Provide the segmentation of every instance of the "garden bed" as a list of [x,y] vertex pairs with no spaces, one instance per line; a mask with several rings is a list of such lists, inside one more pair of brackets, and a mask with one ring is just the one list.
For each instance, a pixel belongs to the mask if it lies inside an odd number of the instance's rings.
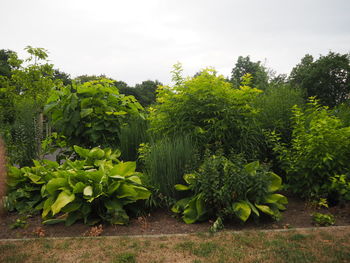
[[[186,224],[172,213],[166,210],[159,209],[146,216],[131,219],[130,224],[125,226],[104,224],[100,228],[99,226],[93,227],[79,223],[67,227],[62,224],[52,225],[42,225],[40,216],[36,216],[26,219],[26,225],[22,228],[11,229],[10,227],[20,216],[14,213],[5,215],[1,218],[0,231],[0,239],[19,238],[46,237],[71,237],[94,236],[100,235],[105,236],[132,235],[146,235],[169,234],[192,233],[204,232],[208,231],[212,222],[207,222],[191,224]],[[268,218],[261,218],[259,222],[254,222],[254,220],[250,220],[244,224],[237,221],[228,222],[224,222],[226,230],[279,229],[287,228],[312,227],[313,225],[311,215],[316,212],[327,213],[332,213],[335,217],[335,226],[350,225],[350,203],[342,207],[338,206],[332,207],[326,210],[321,209],[317,209],[297,198],[288,196],[289,203],[287,209],[283,214],[281,221],[275,222]]]

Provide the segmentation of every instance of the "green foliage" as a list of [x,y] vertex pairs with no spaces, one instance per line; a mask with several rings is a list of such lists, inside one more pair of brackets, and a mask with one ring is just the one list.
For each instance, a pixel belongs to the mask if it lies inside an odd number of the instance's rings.
[[314,213],[312,216],[313,223],[319,226],[327,226],[334,225],[335,223],[335,219],[333,215],[331,214]]
[[325,197],[329,197],[332,191],[331,186],[331,178],[337,175],[346,174],[350,169],[350,163],[348,157],[350,154],[350,127],[345,127],[340,119],[332,115],[328,109],[318,104],[316,100],[311,98],[304,111],[296,105],[293,109],[293,129],[291,145],[292,146],[288,147],[280,141],[279,137],[273,132],[271,137],[275,145],[274,150],[279,156],[282,166],[287,174],[287,178],[290,189],[302,197],[310,197],[314,198]]
[[256,125],[254,119],[257,111],[250,105],[261,91],[247,86],[243,86],[237,89],[233,89],[231,84],[225,80],[224,76],[216,76],[216,71],[207,69],[201,72],[198,76],[187,79],[180,85],[173,87],[162,86],[158,88],[157,104],[151,109],[150,120],[151,127],[150,131],[158,137],[190,134],[192,138],[202,146],[209,146],[214,147],[219,144],[228,152],[233,148],[238,152],[244,152],[250,157],[256,155],[261,138],[261,134]]
[[311,55],[306,55],[296,67],[294,67],[290,75],[290,81],[293,85],[297,85],[306,90],[306,97],[315,96],[320,100],[323,105],[333,107],[349,99],[350,85],[350,54],[342,54],[330,52],[325,56],[320,56],[315,62]]
[[255,62],[251,61],[249,56],[245,57],[239,56],[236,63],[234,68],[232,69],[231,82],[233,83],[234,87],[238,87],[245,84],[242,83],[243,80],[242,77],[247,74],[250,74],[252,78],[251,85],[256,88],[263,89],[263,90],[267,87],[268,83],[268,74],[267,70],[262,64],[260,61]]
[[257,115],[257,119],[260,125],[263,129],[271,131],[275,131],[280,134],[284,142],[289,142],[291,137],[292,129],[292,123],[291,119],[292,115],[292,107],[296,105],[300,106],[304,104],[304,101],[302,91],[299,89],[290,87],[289,85],[270,85],[265,91],[256,98],[254,105],[259,111]]
[[[350,178],[349,174],[343,174],[341,175],[336,175],[330,178],[331,182],[330,188],[329,189],[332,194],[333,192],[333,197],[335,200],[333,201],[341,201],[339,202],[346,201],[350,201]],[[336,196],[334,196],[334,193],[336,193]]]
[[12,54],[16,53],[15,52],[10,50],[1,49],[0,52],[0,76],[5,76],[9,78],[11,76],[11,72],[12,68],[8,61]]
[[28,224],[26,220],[27,218],[27,216],[23,216],[25,217],[18,218],[10,225],[10,229],[25,228],[26,228]]
[[285,209],[284,205],[287,204],[287,199],[282,195],[274,193],[281,189],[281,178],[272,172],[270,172],[256,161],[246,164],[242,158],[237,156],[231,161],[220,155],[214,155],[206,158],[204,162],[197,172],[193,174],[188,174],[183,177],[188,185],[176,185],[175,188],[180,191],[192,190],[193,196],[182,199],[173,206],[172,211],[183,214],[183,220],[187,223],[192,223],[206,219],[210,216],[214,216],[222,218],[236,217],[245,223],[251,214],[259,217],[262,212],[276,219],[280,219],[280,211]]
[[70,225],[81,219],[88,224],[94,224],[102,219],[112,224],[126,224],[129,218],[125,209],[138,200],[148,199],[150,192],[142,184],[139,173],[135,172],[136,166],[135,162],[119,162],[120,152],[107,149],[94,148],[90,150],[74,146],[75,153],[83,160],[67,160],[61,165],[55,162],[45,160],[41,162],[35,161],[35,166],[22,168],[10,167],[8,176],[9,194],[5,200],[5,204],[8,210],[27,211],[33,210],[42,211],[42,216],[46,225],[60,222]]
[[112,85],[113,81],[104,79],[88,82],[81,84],[74,84],[72,89],[69,87],[64,87],[51,96],[49,103],[46,107],[46,112],[51,118],[54,128],[63,135],[67,137],[68,142],[72,145],[75,144],[90,147],[98,146],[107,147],[117,147],[121,144],[119,136],[121,127],[131,118],[142,118],[143,107],[138,103],[134,97],[119,94],[118,90]]
[[40,142],[42,132],[40,129],[37,105],[32,101],[28,99],[21,99],[21,103],[16,106],[14,114],[14,121],[10,124],[8,123],[3,125],[1,132],[4,139],[6,143],[9,161],[10,163],[19,165],[20,166],[31,165],[33,159],[39,158],[39,154],[40,150],[38,146]]
[[148,123],[146,119],[140,118],[135,118],[130,120],[126,124],[121,127],[119,135],[120,141],[120,149],[122,153],[121,158],[126,161],[133,161],[137,160],[138,153],[138,149],[140,144],[148,142],[149,140],[147,132],[148,127]]
[[43,123],[40,114],[47,99],[51,91],[56,84],[53,80],[53,75],[52,65],[48,64],[46,50],[39,48],[33,48],[29,46],[25,49],[29,53],[30,57],[24,61],[18,58],[16,52],[9,52],[7,59],[7,63],[10,69],[10,73],[0,77],[0,134],[4,137],[8,150],[8,155],[11,163],[15,163],[21,165],[30,165],[32,159],[40,155],[40,141],[43,136]]
[[161,194],[173,198],[178,197],[178,193],[174,189],[174,184],[179,184],[184,182],[182,178],[185,171],[194,167],[196,162],[196,154],[195,145],[189,136],[180,136],[179,137],[167,138],[151,143],[147,146],[144,145],[141,151],[141,157],[144,163],[145,169],[145,175],[149,184],[158,189]]

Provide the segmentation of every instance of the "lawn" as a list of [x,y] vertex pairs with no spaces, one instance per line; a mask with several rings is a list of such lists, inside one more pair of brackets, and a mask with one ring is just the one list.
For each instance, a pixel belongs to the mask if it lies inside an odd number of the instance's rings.
[[279,231],[259,231],[221,232],[216,234],[200,233],[188,235],[174,235],[135,237],[107,237],[40,239],[0,241],[0,262],[114,262],[118,263],[135,262],[189,262],[193,263],[206,262],[324,262],[350,262],[350,227],[331,227],[326,228]]

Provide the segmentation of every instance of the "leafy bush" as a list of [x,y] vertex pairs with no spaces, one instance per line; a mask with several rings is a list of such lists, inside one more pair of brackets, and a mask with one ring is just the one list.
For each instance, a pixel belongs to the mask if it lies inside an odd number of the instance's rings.
[[68,87],[64,87],[52,95],[45,108],[46,113],[51,117],[54,128],[63,135],[67,137],[67,139],[71,145],[79,145],[89,147],[99,146],[117,148],[120,144],[120,140],[119,136],[121,127],[131,118],[141,118],[142,114],[143,108],[134,97],[120,94],[117,88],[113,86],[113,81],[106,79],[101,79],[81,84],[74,84],[72,88]]
[[194,144],[190,137],[186,136],[180,136],[173,138],[167,138],[151,143],[147,146],[143,146],[142,152],[142,156],[145,168],[145,175],[149,184],[153,186],[155,189],[159,189],[159,193],[168,197],[175,198],[180,195],[175,191],[174,186],[176,184],[183,183],[183,174],[188,170],[195,166],[196,160],[196,152]]
[[333,215],[331,214],[314,213],[312,216],[313,223],[319,226],[327,226],[334,225],[335,223],[335,219]]
[[197,172],[193,174],[186,174],[184,178],[188,185],[176,185],[175,188],[180,191],[192,190],[193,196],[179,200],[173,207],[174,212],[183,214],[183,220],[187,223],[192,223],[206,219],[210,216],[215,216],[221,218],[236,217],[245,222],[252,213],[256,216],[260,216],[260,211],[277,219],[281,218],[279,210],[285,209],[284,205],[287,204],[287,199],[282,195],[274,193],[281,188],[281,178],[260,165],[258,161],[245,164],[243,159],[238,156],[232,161],[223,156],[214,155],[207,158]]
[[21,103],[16,103],[16,108],[13,116],[15,120],[10,124],[4,124],[0,133],[2,132],[6,143],[9,161],[10,163],[19,165],[20,166],[31,165],[33,164],[32,160],[39,158],[40,152],[40,144],[42,133],[40,122],[39,113],[40,111],[35,103],[27,99],[21,99]]
[[207,69],[196,76],[185,80],[179,79],[179,73],[175,72],[174,78],[178,84],[174,88],[163,86],[158,88],[157,104],[151,110],[150,118],[151,130],[158,137],[181,135],[190,135],[204,150],[205,146],[214,146],[218,144],[228,152],[233,148],[238,152],[243,152],[250,157],[254,156],[257,150],[262,137],[260,130],[257,131],[254,118],[256,111],[251,105],[256,96],[261,92],[257,89],[244,86],[234,89],[231,83],[227,82],[223,76],[216,76],[216,71]]
[[118,162],[120,152],[107,149],[94,148],[89,150],[74,146],[75,152],[83,159],[74,161],[68,160],[61,165],[55,162],[45,160],[41,162],[35,161],[35,166],[19,168],[11,167],[9,171],[9,194],[5,200],[6,207],[10,210],[27,211],[31,209],[41,211],[45,223],[50,224],[60,222],[70,225],[79,220],[83,219],[85,223],[94,224],[102,219],[112,224],[126,224],[129,218],[125,209],[138,200],[147,199],[151,193],[142,185],[139,173],[135,172],[136,162]]
[[266,130],[275,131],[282,135],[280,136],[284,142],[289,142],[291,137],[292,129],[292,123],[291,119],[292,115],[292,107],[295,105],[302,106],[304,103],[303,95],[301,89],[293,88],[287,85],[281,85],[279,86],[270,86],[261,94],[255,99],[254,105],[259,111],[257,115],[257,119],[262,128]]
[[333,190],[331,187],[331,178],[337,175],[346,174],[350,169],[350,164],[349,160],[350,152],[350,127],[345,127],[340,119],[332,115],[326,107],[319,105],[317,101],[311,98],[304,111],[296,105],[293,109],[293,129],[291,146],[287,147],[276,134],[272,134],[271,138],[275,145],[274,150],[279,156],[282,166],[286,170],[289,188],[302,197],[309,197],[313,198],[328,197]]

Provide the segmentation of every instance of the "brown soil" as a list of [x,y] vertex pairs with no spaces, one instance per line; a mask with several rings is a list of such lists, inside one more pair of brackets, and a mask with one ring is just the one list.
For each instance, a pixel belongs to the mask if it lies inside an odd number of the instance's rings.
[[[91,227],[78,222],[72,226],[67,227],[62,224],[42,226],[40,215],[26,219],[27,223],[25,228],[10,229],[10,225],[14,223],[20,216],[16,214],[8,214],[0,218],[0,238],[11,238],[50,237],[70,237],[93,236],[101,235],[106,236],[131,235],[145,235],[166,234],[207,232],[212,222],[206,222],[187,225],[179,218],[175,217],[172,213],[165,210],[157,210],[146,216],[137,218],[131,219],[129,225],[125,226],[103,224],[102,226]],[[262,218],[259,222],[249,221],[244,224],[236,221],[224,222],[226,230],[241,230],[264,229],[281,229],[286,228],[309,227],[313,227],[311,216],[314,212],[331,213],[336,217],[336,226],[345,225],[350,225],[350,203],[342,207],[333,207],[327,210],[319,210],[307,204],[303,201],[295,197],[288,197],[289,203],[280,221],[275,222],[268,218]]]

